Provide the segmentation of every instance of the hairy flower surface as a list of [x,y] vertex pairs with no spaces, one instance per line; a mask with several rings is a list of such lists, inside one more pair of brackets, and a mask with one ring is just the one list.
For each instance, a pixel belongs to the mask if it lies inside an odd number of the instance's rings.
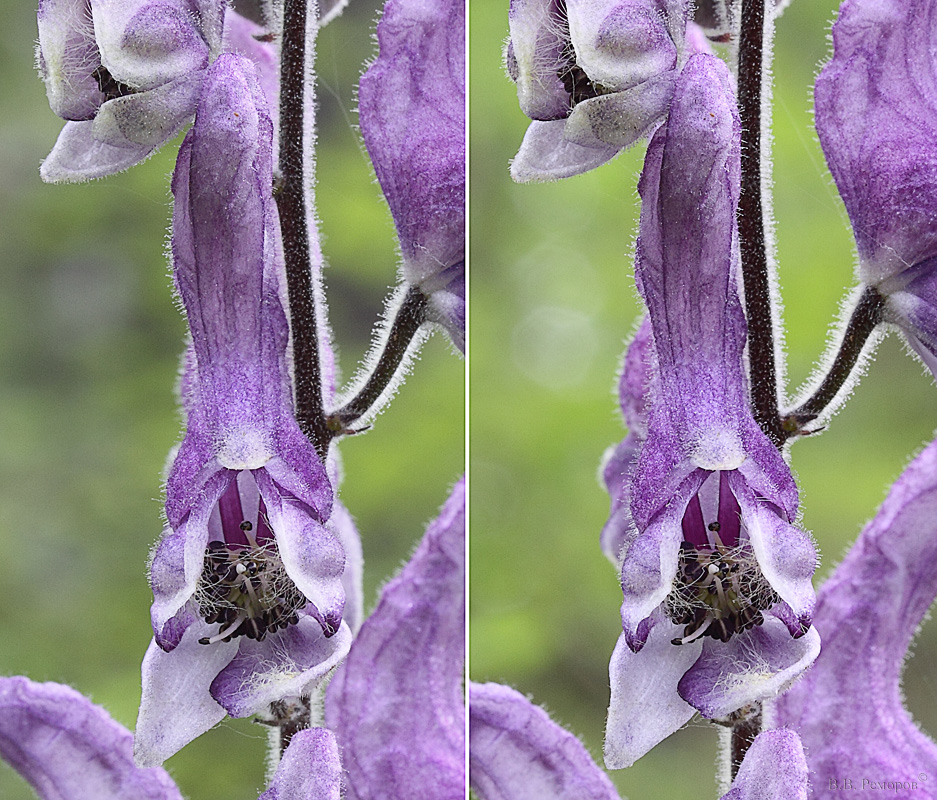
[[53,111],[68,121],[41,169],[43,179],[51,182],[88,180],[121,171],[143,160],[178,133],[193,115],[207,67],[224,46],[253,56],[262,66],[272,61],[270,50],[250,36],[247,30],[254,26],[230,10],[226,13],[224,0],[40,0],[38,12],[39,46],[37,59]]
[[686,37],[688,6],[687,0],[512,0],[509,13],[510,37],[505,54],[508,73],[516,82],[521,108],[533,121],[512,166],[512,176],[519,181],[551,180],[581,173],[608,161],[622,149],[649,135],[667,114],[680,66]]
[[[32,785],[42,800],[182,800],[182,794],[166,771],[160,767],[142,768],[133,763],[133,734],[109,716],[107,712],[68,686],[52,683],[37,684],[23,677],[0,678],[0,755]],[[329,731],[301,731],[294,739],[298,746],[287,751],[273,776],[269,789],[260,795],[260,800],[339,800],[340,773],[335,767],[338,749]],[[295,763],[299,757],[303,760],[298,770]]]
[[174,179],[173,259],[175,280],[191,330],[192,343],[182,383],[188,427],[169,474],[166,493],[167,527],[151,564],[153,641],[143,662],[144,687],[136,738],[139,763],[157,764],[228,714],[247,717],[286,695],[300,695],[330,672],[348,650],[352,633],[342,621],[344,553],[338,537],[327,528],[333,493],[324,467],[294,418],[288,355],[289,329],[285,312],[283,268],[276,209],[272,199],[271,120],[251,62],[239,56],[223,55],[208,70],[194,125],[181,147]]
[[[789,467],[752,418],[743,359],[746,325],[739,298],[735,215],[739,186],[739,126],[730,76],[724,64],[712,55],[692,55],[679,78],[668,123],[651,141],[639,189],[643,201],[635,271],[639,287],[648,307],[650,342],[638,336],[633,377],[626,371],[622,382],[631,417],[640,417],[646,402],[647,433],[636,458],[624,448],[605,470],[611,487],[629,498],[628,505],[613,500],[613,518],[603,535],[605,551],[620,555],[623,634],[609,665],[612,691],[606,739],[606,765],[615,768],[627,766],[699,712],[708,718],[724,718],[754,701],[773,697],[815,659],[820,641],[810,624],[815,599],[811,583],[817,557],[809,537],[794,526],[799,498]],[[633,395],[646,384],[647,396],[637,403]]]
[[937,135],[937,68],[934,57],[937,47],[937,9],[930,0],[908,0],[900,3],[887,0],[846,0],[833,28],[834,56],[817,78],[815,90],[815,122],[828,164],[849,214],[858,248],[860,278],[886,297],[885,318],[899,326],[933,373],[937,374],[937,155],[933,144]]
[[443,325],[459,348],[464,350],[465,316],[465,191],[466,169],[465,81],[465,0],[388,0],[377,28],[379,56],[361,78],[359,90],[360,129],[396,225],[403,257],[401,269],[405,280],[429,297],[431,318]]
[[[470,684],[470,785],[481,800],[618,800],[619,796],[603,771],[597,766],[579,740],[550,719],[549,715],[515,690],[496,684]],[[763,732],[754,739],[724,800],[807,800],[807,770],[802,747],[795,731],[782,729]]]
[[465,628],[465,482],[461,479],[405,568],[383,589],[378,607],[361,627],[349,654],[326,690],[325,721],[339,741],[347,783],[347,800],[375,800],[388,797],[431,797],[435,800],[459,800],[465,796],[465,698],[463,693]]
[[[937,794],[926,781],[937,775],[937,745],[914,724],[903,704],[900,683],[902,667],[913,638],[937,596],[937,573],[932,567],[937,554],[937,443],[931,443],[911,464],[894,485],[881,508],[827,582],[819,590],[814,623],[825,641],[819,658],[800,681],[778,700],[776,711],[777,722],[797,729],[806,750],[814,799],[841,797],[845,779],[871,797],[934,798]],[[884,785],[863,786],[863,779]]]

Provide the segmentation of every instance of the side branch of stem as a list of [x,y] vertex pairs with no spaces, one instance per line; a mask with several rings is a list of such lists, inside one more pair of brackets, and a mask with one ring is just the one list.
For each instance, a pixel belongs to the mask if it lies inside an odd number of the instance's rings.
[[738,98],[741,127],[741,190],[738,211],[739,235],[745,304],[748,321],[748,340],[752,405],[755,418],[765,433],[779,448],[784,440],[778,410],[778,397],[771,290],[766,251],[761,158],[762,136],[762,108],[765,69],[764,48],[766,17],[766,0],[742,0],[738,56]]
[[882,320],[885,299],[873,286],[866,286],[849,319],[839,348],[829,370],[814,393],[798,407],[784,416],[782,423],[786,436],[791,437],[801,432],[803,427],[819,417],[832,403],[837,395],[849,379],[870,336]]
[[391,324],[385,343],[372,372],[356,395],[328,417],[328,427],[332,437],[347,432],[347,427],[366,414],[376,403],[393,380],[415,335],[426,319],[427,297],[416,287],[410,286]]

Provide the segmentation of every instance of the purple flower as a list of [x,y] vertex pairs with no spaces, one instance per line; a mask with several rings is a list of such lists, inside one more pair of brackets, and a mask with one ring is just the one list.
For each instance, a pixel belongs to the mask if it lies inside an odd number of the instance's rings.
[[465,701],[463,690],[465,627],[465,483],[460,479],[437,519],[430,526],[408,565],[383,589],[378,607],[362,625],[349,654],[327,689],[324,719],[339,741],[346,778],[346,800],[375,800],[388,797],[430,797],[436,800],[461,800],[465,795]]
[[[618,800],[619,796],[606,775],[593,761],[579,740],[552,721],[546,713],[513,689],[496,684],[471,684],[469,696],[470,718],[470,784],[480,800]],[[807,769],[800,741],[793,731],[781,729],[763,732],[755,738],[740,767],[737,777],[723,800],[807,800]]]
[[883,0],[846,0],[833,28],[834,56],[815,82],[816,127],[830,168],[851,220],[858,249],[860,278],[886,297],[885,318],[903,328],[911,344],[933,372],[937,373],[937,155],[933,146],[937,133],[937,71],[932,54],[937,46],[937,8],[927,0],[909,0],[900,4]]
[[52,683],[37,684],[24,677],[0,677],[0,755],[24,777],[44,800],[182,800],[182,795],[165,770],[161,768],[140,769],[133,762],[133,735],[104,711],[70,687]]
[[465,308],[464,286],[466,145],[465,138],[465,47],[464,0],[388,0],[377,29],[379,56],[362,77],[359,89],[359,111],[361,132],[395,222],[403,256],[401,269],[405,282],[420,289],[430,299],[430,318],[446,327],[458,347],[464,350]]
[[207,67],[222,49],[223,32],[230,46],[256,57],[261,64],[270,59],[269,50],[255,40],[242,36],[247,22],[229,10],[228,24],[236,29],[232,35],[223,30],[225,23],[225,3],[221,0],[40,0],[38,12],[39,45],[38,62],[53,111],[68,121],[41,169],[42,179],[52,182],[88,180],[121,171],[143,160],[179,132],[193,114]]
[[286,695],[301,695],[330,672],[348,650],[352,633],[342,621],[344,554],[339,540],[327,526],[333,494],[324,466],[294,419],[288,353],[289,330],[284,304],[283,265],[276,208],[272,199],[271,122],[252,64],[241,56],[223,55],[207,71],[194,125],[181,147],[174,179],[173,259],[175,280],[191,330],[192,344],[183,381],[187,419],[187,431],[169,473],[166,492],[167,526],[151,562],[153,641],[142,664],[144,686],[136,737],[138,763],[159,763],[226,715],[248,716]]
[[[735,214],[739,185],[739,128],[730,76],[723,62],[710,55],[693,55],[679,77],[668,122],[650,144],[639,189],[643,201],[635,271],[648,311],[652,340],[639,346],[648,353],[635,359],[639,375],[625,374],[626,397],[647,382],[647,435],[627,477],[610,466],[605,477],[629,497],[627,524],[614,520],[604,536],[606,552],[614,552],[620,540],[623,634],[609,665],[612,691],[606,740],[606,764],[614,769],[629,765],[698,712],[709,718],[723,718],[752,702],[776,696],[817,656],[820,637],[809,627],[815,598],[811,584],[817,558],[809,537],[793,525],[799,501],[790,469],[751,416],[743,356],[747,328],[739,299]],[[641,404],[633,404],[632,414],[640,416]]]
[[520,106],[533,121],[512,164],[512,175],[518,182],[550,180],[578,174],[605,163],[621,150],[650,134],[666,115],[681,62],[686,33],[688,6],[687,0],[512,0],[509,13],[510,38],[505,54],[507,70],[517,84]]
[[[69,687],[53,683],[37,684],[18,676],[0,679],[0,755],[32,785],[43,800],[182,800],[182,794],[162,767],[140,768],[133,763],[133,735],[103,710]],[[303,731],[293,738],[306,747],[301,773],[291,763],[300,749],[285,754],[268,790],[261,795],[260,800],[339,800],[340,776],[332,764],[338,753],[333,737],[327,731]]]
[[868,792],[873,796],[932,798],[935,791],[921,782],[913,789],[899,783],[917,781],[921,772],[931,779],[937,774],[937,746],[914,723],[902,703],[900,676],[911,642],[937,595],[937,572],[933,567],[937,554],[937,442],[931,443],[911,464],[893,486],[881,509],[819,592],[814,624],[823,636],[824,647],[816,662],[793,688],[777,701],[777,722],[796,728],[804,742],[815,799],[839,797],[845,779],[861,790],[863,779],[898,781],[900,786]]

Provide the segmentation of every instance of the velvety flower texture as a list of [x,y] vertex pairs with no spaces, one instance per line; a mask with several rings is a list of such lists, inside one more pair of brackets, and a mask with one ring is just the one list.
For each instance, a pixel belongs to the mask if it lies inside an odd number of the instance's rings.
[[[110,717],[106,712],[70,687],[52,683],[38,684],[20,676],[0,679],[0,755],[32,785],[42,800],[182,800],[182,794],[162,767],[142,768],[135,765],[133,759],[133,737],[129,731]],[[303,767],[304,781],[298,780],[289,754],[284,757],[273,778],[270,789],[261,795],[260,800],[339,800],[339,775],[335,773],[331,760],[337,753],[334,741],[327,731],[304,731],[295,738],[311,743]]]
[[[551,720],[547,714],[513,689],[496,684],[471,684],[469,694],[470,718],[470,785],[481,800],[618,800],[619,796],[607,776],[594,762],[578,739]],[[799,738],[792,730],[779,729],[764,732],[756,737],[742,763],[736,778],[723,800],[807,800],[807,768]]]
[[[774,697],[817,657],[819,638],[810,625],[815,598],[811,582],[817,559],[810,538],[794,526],[799,498],[790,470],[752,417],[743,360],[746,326],[739,298],[735,212],[739,188],[739,126],[730,75],[723,62],[711,55],[692,55],[678,79],[668,124],[651,140],[639,189],[643,200],[635,270],[638,285],[648,307],[651,340],[637,338],[643,354],[632,360],[647,377],[625,375],[626,396],[647,385],[647,435],[632,463],[609,464],[605,476],[631,499],[616,506],[628,519],[612,523],[603,536],[606,552],[620,553],[623,633],[609,666],[612,690],[606,738],[606,764],[614,769],[629,765],[698,712],[709,718],[723,718],[754,701]],[[641,403],[632,403],[631,416],[641,416]]]
[[446,327],[457,347],[464,350],[465,312],[465,191],[466,169],[465,79],[465,0],[388,0],[377,28],[379,55],[360,80],[359,93],[360,129],[395,222],[403,256],[402,271],[405,282],[419,288],[430,300],[430,318]]
[[363,624],[347,658],[331,682],[326,693],[325,720],[339,742],[346,779],[346,800],[378,800],[389,797],[426,797],[435,800],[461,800],[465,795],[465,699],[463,691],[465,644],[465,482],[460,479],[438,517],[430,526],[407,566],[383,589],[378,607]]
[[815,81],[815,121],[829,167],[851,218],[859,255],[859,277],[886,297],[885,318],[899,325],[933,373],[937,374],[937,155],[933,144],[937,136],[937,66],[933,57],[937,44],[937,7],[929,0],[846,0],[833,28],[834,56]]
[[41,169],[43,179],[51,182],[88,180],[121,171],[143,160],[179,132],[192,115],[209,64],[224,46],[253,56],[263,65],[272,59],[270,50],[249,35],[252,24],[228,10],[227,31],[224,0],[40,0],[38,12],[39,43],[38,62],[53,112],[68,121]]
[[510,38],[505,55],[508,72],[516,82],[521,109],[533,120],[512,166],[512,177],[518,181],[552,180],[581,173],[608,161],[622,149],[650,134],[666,115],[682,60],[689,4],[684,0],[512,0],[509,13]]
[[153,641],[143,662],[143,694],[136,734],[138,763],[157,764],[229,714],[242,717],[262,711],[273,700],[302,693],[330,672],[348,650],[352,633],[342,620],[344,555],[340,542],[326,526],[333,496],[326,471],[293,417],[283,266],[277,212],[272,198],[271,121],[251,62],[239,56],[223,55],[208,69],[194,124],[182,145],[174,178],[173,262],[175,279],[193,339],[183,389],[186,394],[187,430],[169,474],[166,492],[167,527],[151,564]]
[[[865,797],[935,798],[937,791],[931,784],[937,774],[937,745],[916,726],[903,705],[899,678],[911,641],[937,596],[937,572],[933,567],[937,554],[937,441],[919,455],[896,482],[875,518],[864,530],[850,552],[819,591],[814,623],[824,639],[823,650],[813,667],[777,702],[776,720],[799,731],[807,754],[814,799],[841,797],[846,779]],[[892,784],[879,786],[863,785],[863,780]]]

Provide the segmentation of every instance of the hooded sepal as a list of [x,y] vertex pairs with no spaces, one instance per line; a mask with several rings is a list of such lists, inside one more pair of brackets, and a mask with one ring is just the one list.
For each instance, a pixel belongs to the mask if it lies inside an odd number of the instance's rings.
[[129,731],[110,717],[106,712],[70,687],[52,683],[39,684],[18,676],[0,679],[0,755],[30,783],[43,800],[181,800],[182,796],[171,778],[162,768],[142,769],[134,764],[132,737]]
[[460,481],[403,571],[384,588],[377,608],[362,626],[347,659],[329,685],[326,696],[326,722],[341,743],[344,765],[348,775],[348,797],[361,800],[390,796],[401,797],[429,796],[445,800],[465,797],[465,702],[463,693],[464,647],[465,484]]
[[545,711],[511,688],[497,684],[473,684],[469,685],[470,731],[469,761],[470,784],[473,791],[482,800],[619,800],[619,796],[606,775],[595,763],[579,740],[552,720]]

